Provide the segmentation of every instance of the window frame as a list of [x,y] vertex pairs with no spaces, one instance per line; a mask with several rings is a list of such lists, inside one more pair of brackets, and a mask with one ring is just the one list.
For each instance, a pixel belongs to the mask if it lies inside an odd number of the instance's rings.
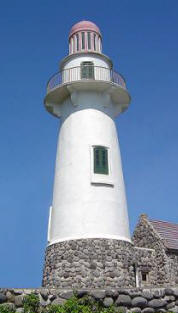
[[81,71],[81,80],[84,79],[90,79],[94,80],[95,78],[94,63],[91,61],[83,61],[83,63],[82,61],[80,65]]
[[[112,164],[111,151],[110,147],[109,147],[102,143],[100,144],[95,144],[90,146],[90,180],[91,184],[96,185],[103,185],[113,187],[114,185],[112,168]],[[108,157],[108,174],[99,174],[94,172],[94,148],[99,147],[97,146],[101,146],[107,149]]]

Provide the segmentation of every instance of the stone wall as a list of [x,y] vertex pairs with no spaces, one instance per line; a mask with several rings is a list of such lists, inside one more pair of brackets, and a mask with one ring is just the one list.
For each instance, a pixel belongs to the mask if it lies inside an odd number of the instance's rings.
[[[76,290],[75,294],[80,298],[87,295],[102,303],[105,307],[109,307],[111,305],[115,305],[115,313],[128,313],[132,312],[139,313],[144,313],[171,312],[178,313],[178,287],[176,288],[159,288],[151,289],[147,288],[143,289],[139,288],[126,289],[90,289]],[[40,289],[0,289],[0,305],[6,305],[10,308],[16,310],[16,313],[23,313],[23,304],[24,296],[31,293],[35,293],[39,296],[40,304],[44,307],[50,304],[64,304],[66,300],[71,298],[73,295],[73,291],[68,289],[69,290],[59,289],[46,289],[42,288]]]
[[171,270],[170,265],[171,263],[169,258],[167,254],[166,253],[166,249],[164,243],[164,241],[160,238],[158,234],[154,229],[150,222],[148,220],[146,215],[142,214],[139,222],[135,229],[132,239],[134,244],[136,247],[149,248],[154,250],[156,252],[154,253],[155,257],[153,262],[153,266],[154,266],[156,271],[154,271],[155,279],[157,285],[164,285],[162,286],[172,283],[174,286],[175,282],[176,281],[172,280],[171,281],[170,270]]
[[135,270],[134,266],[135,262],[134,255],[134,246],[128,242],[110,239],[82,239],[80,240],[74,240],[56,243],[48,247],[47,246],[42,287],[73,288],[105,288],[109,287],[114,288],[118,288],[122,286],[129,287],[135,287],[136,282],[135,279]]

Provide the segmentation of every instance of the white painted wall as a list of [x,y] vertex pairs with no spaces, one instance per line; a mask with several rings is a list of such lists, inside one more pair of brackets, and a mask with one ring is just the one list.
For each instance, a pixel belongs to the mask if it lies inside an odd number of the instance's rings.
[[[70,239],[93,238],[110,238],[130,241],[130,237],[126,199],[119,146],[115,124],[113,119],[114,111],[114,105],[111,101],[109,96],[92,91],[74,91],[71,95],[60,107],[62,114],[61,127],[58,142],[55,175],[53,201],[50,217],[49,234],[49,244]],[[108,147],[109,151],[109,159],[110,175],[97,175],[93,173],[93,166],[91,149],[93,145],[100,145]],[[71,67],[70,62],[64,66]],[[75,63],[79,60],[75,60]]]
[[94,66],[98,66],[108,68],[109,70],[110,66],[110,61],[107,62],[107,59],[102,56],[102,53],[100,56],[99,54],[93,55],[89,54],[91,53],[87,53],[84,55],[76,55],[74,59],[74,57],[67,59],[63,67],[63,70],[65,70],[73,67],[80,66],[82,62],[86,61],[90,61],[94,63]]

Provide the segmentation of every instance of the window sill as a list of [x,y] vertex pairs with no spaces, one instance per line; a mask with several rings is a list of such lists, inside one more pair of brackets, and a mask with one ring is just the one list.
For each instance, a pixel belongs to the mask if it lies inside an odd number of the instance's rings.
[[110,175],[98,174],[93,174],[91,178],[91,184],[105,185],[114,186],[114,183]]

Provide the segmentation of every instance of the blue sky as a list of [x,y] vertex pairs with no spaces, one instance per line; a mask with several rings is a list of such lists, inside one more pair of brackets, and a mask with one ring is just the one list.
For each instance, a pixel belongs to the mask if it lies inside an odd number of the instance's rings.
[[1,1],[0,10],[0,32],[1,44],[0,53],[1,73],[0,77],[1,103],[0,126],[1,160],[0,183],[1,187],[0,206],[1,211],[0,226],[0,245],[1,249],[0,268],[0,287],[37,287],[41,285],[42,271],[47,232],[48,212],[52,199],[54,168],[59,121],[46,112],[43,105],[47,81],[52,74],[58,71],[58,63],[68,52],[68,33],[73,24],[84,19],[94,21],[100,28],[103,35],[103,51],[113,60],[115,69],[124,75],[132,98],[132,102],[128,111],[116,120],[118,128],[123,164],[131,228],[132,231],[140,213],[145,212],[152,218],[178,222],[178,186],[177,182],[178,170],[178,65],[178,0],[149,0],[76,1],[53,0],[9,1]]

